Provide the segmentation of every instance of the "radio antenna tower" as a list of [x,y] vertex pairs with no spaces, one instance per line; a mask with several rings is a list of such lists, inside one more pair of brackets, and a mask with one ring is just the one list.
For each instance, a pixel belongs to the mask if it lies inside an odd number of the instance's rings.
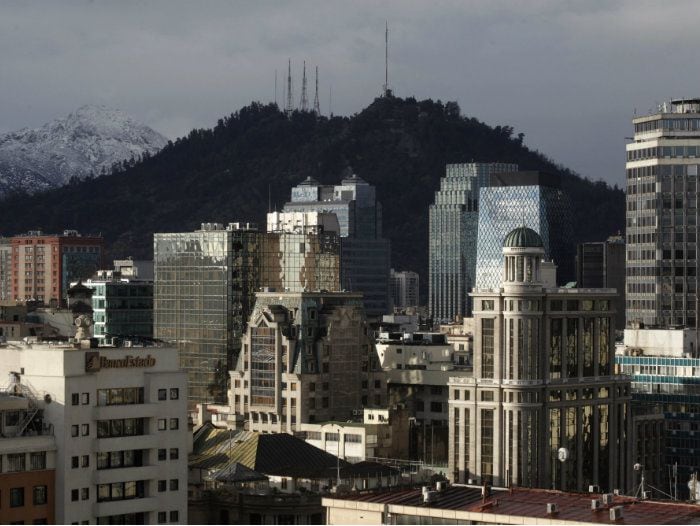
[[274,101],[276,107],[278,102],[277,97],[277,69],[275,69],[275,73],[274,92]]
[[385,21],[385,82],[383,88],[385,98],[390,95],[390,91],[388,81],[388,33],[389,35],[388,28],[388,21]]
[[306,75],[305,60],[303,63],[302,90],[300,104],[300,110],[306,112],[304,111],[308,111],[307,87],[307,80]]
[[319,92],[318,75],[318,66],[316,66],[315,71],[315,85],[314,108],[314,112],[316,116],[320,116],[321,112],[320,111]]
[[288,117],[293,113],[292,94],[292,88],[291,65],[291,59],[289,59],[288,66],[287,89],[287,96],[285,109],[285,113]]

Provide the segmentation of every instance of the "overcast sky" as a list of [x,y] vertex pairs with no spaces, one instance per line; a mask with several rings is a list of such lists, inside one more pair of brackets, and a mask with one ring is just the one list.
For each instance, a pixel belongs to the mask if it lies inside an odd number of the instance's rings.
[[278,70],[278,98],[280,102],[288,58],[292,59],[295,101],[300,95],[302,61],[319,66],[321,113],[328,113],[330,86],[334,114],[357,113],[379,94],[384,80],[384,22],[390,21],[389,76],[395,95],[458,101],[463,113],[493,125],[508,124],[525,134],[525,143],[585,176],[624,185],[624,138],[632,134],[630,118],[671,97],[700,96],[700,71],[698,55],[698,27],[700,16],[697,0],[661,1],[534,0],[520,1],[302,1],[286,2],[70,1],[2,1],[0,15],[0,132],[40,125],[86,104],[105,104],[127,112],[173,139],[196,127],[206,127],[253,100],[269,101],[274,98],[274,74]]

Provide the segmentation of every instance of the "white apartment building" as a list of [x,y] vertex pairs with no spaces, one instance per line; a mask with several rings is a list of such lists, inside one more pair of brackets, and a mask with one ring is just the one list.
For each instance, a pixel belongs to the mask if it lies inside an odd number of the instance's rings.
[[183,524],[187,522],[187,460],[190,443],[187,421],[187,377],[180,369],[177,349],[162,347],[120,348],[108,347],[88,348],[84,345],[11,342],[0,349],[0,377],[13,373],[38,396],[42,406],[44,424],[52,426],[56,447],[55,521],[64,524],[115,524],[119,523],[156,524]]

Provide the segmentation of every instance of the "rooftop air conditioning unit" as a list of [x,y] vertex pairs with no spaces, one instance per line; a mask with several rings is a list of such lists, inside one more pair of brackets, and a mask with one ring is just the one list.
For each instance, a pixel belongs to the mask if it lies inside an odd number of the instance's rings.
[[613,502],[613,494],[607,493],[605,494],[603,494],[602,497],[603,504],[607,505],[611,505]]
[[591,510],[594,511],[601,509],[602,505],[602,503],[600,499],[592,499],[591,502]]
[[600,487],[597,485],[589,485],[589,490],[588,488],[589,493],[599,493],[600,491]]
[[554,514],[558,513],[558,505],[555,503],[547,503],[547,514],[551,515]]
[[609,517],[611,521],[616,521],[622,519],[623,515],[623,507],[621,506],[615,506],[615,507],[609,509]]

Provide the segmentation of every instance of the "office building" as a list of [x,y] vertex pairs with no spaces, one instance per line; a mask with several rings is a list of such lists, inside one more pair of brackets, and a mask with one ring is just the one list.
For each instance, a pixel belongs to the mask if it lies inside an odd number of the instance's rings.
[[178,346],[182,366],[189,375],[190,403],[226,400],[228,370],[232,369],[237,360],[243,334],[247,329],[247,322],[255,300],[255,292],[266,286],[280,291],[327,290],[340,290],[339,247],[338,237],[334,232],[306,233],[266,233],[249,224],[230,223],[228,227],[215,223],[206,223],[196,232],[154,234],[155,283],[154,288],[154,337]]
[[16,236],[11,239],[12,251],[12,298],[20,301],[33,300],[41,304],[55,307],[65,305],[65,293],[72,282],[91,277],[102,265],[102,256],[104,248],[103,238],[98,236],[84,236],[74,230],[67,230],[58,235],[45,234],[40,231],[32,231],[24,235]]
[[51,524],[55,522],[55,507],[56,489],[55,480],[56,448],[52,426],[45,422],[41,408],[43,400],[26,385],[21,385],[19,372],[11,373],[9,386],[0,390],[0,521],[6,523]]
[[[80,523],[101,524],[188,523],[186,502],[188,439],[186,400],[186,375],[180,370],[176,348],[163,347],[118,348],[110,347],[92,347],[89,339],[74,344],[60,344],[11,342],[0,350],[0,375],[16,374],[19,383],[36,394],[44,425],[51,427],[55,441],[55,522],[62,524]],[[84,322],[78,330],[89,328]]]
[[583,491],[593,484],[606,491],[631,489],[631,448],[630,379],[613,373],[614,320],[613,301],[616,293],[611,289],[546,288],[540,272],[545,252],[543,239],[532,229],[519,227],[507,234],[503,242],[501,287],[474,291],[474,346],[473,377],[451,377],[449,408],[450,435],[449,472],[454,482],[474,480],[500,486],[522,486]]
[[94,336],[103,342],[124,341],[136,342],[145,340],[150,342],[153,338],[153,281],[130,277],[123,277],[120,271],[111,271],[99,270],[94,277],[83,282],[85,286],[93,289],[92,301],[94,328]]
[[571,206],[568,197],[560,188],[561,181],[559,176],[533,171],[492,174],[488,187],[482,188],[480,192],[480,203],[478,219],[478,234],[476,264],[476,288],[481,289],[490,288],[499,289],[502,277],[502,251],[503,241],[508,233],[515,228],[525,226],[533,229],[540,234],[547,256],[552,259],[557,267],[557,274],[560,285],[575,280],[574,260],[575,256],[575,247],[572,241]]
[[419,306],[419,277],[417,273],[410,271],[403,271],[397,272],[392,268],[390,271],[390,295],[392,303],[394,309],[402,310],[411,307],[415,308]]
[[615,306],[616,314],[616,326],[619,331],[625,328],[625,245],[623,236],[610,236],[605,242],[589,242],[577,244],[576,265],[576,283],[578,288],[613,288],[617,290],[618,295]]
[[365,311],[368,317],[379,317],[389,311],[389,288],[390,242],[382,237],[382,206],[376,199],[376,188],[349,171],[339,185],[322,185],[314,179],[309,177],[292,189],[290,202],[285,203],[284,212],[324,212],[336,215],[340,231],[341,257],[341,287],[345,290],[362,292]]
[[429,314],[437,322],[448,322],[470,314],[468,294],[475,284],[479,198],[479,189],[490,184],[490,175],[497,172],[511,172],[519,170],[517,165],[501,163],[463,163],[446,165],[446,173],[440,184],[440,188],[435,194],[435,202],[429,207]]
[[[667,493],[676,494],[682,499],[689,498],[688,485],[692,473],[698,470],[698,452],[700,448],[700,390],[697,385],[700,368],[697,334],[696,329],[626,329],[624,349],[616,354],[615,359],[618,371],[632,377],[632,410],[634,417],[634,440],[635,452],[633,461],[642,464],[648,483]],[[664,496],[657,491],[652,494],[659,499]]]
[[334,420],[347,421],[366,407],[384,407],[386,386],[367,327],[361,295],[357,293],[325,292],[261,292],[256,294],[255,307],[250,317],[236,366],[231,373],[231,389],[229,397],[231,425],[237,428],[271,433],[300,431],[300,424]]
[[676,326],[697,328],[697,226],[698,166],[700,162],[700,99],[677,99],[661,104],[656,112],[633,118],[634,138],[626,147],[627,205],[626,219],[627,253],[627,322],[665,328]]
[[154,264],[152,260],[134,260],[130,257],[123,260],[114,260],[113,265],[114,272],[119,274],[123,278],[137,279],[144,281],[153,281],[154,277]]

